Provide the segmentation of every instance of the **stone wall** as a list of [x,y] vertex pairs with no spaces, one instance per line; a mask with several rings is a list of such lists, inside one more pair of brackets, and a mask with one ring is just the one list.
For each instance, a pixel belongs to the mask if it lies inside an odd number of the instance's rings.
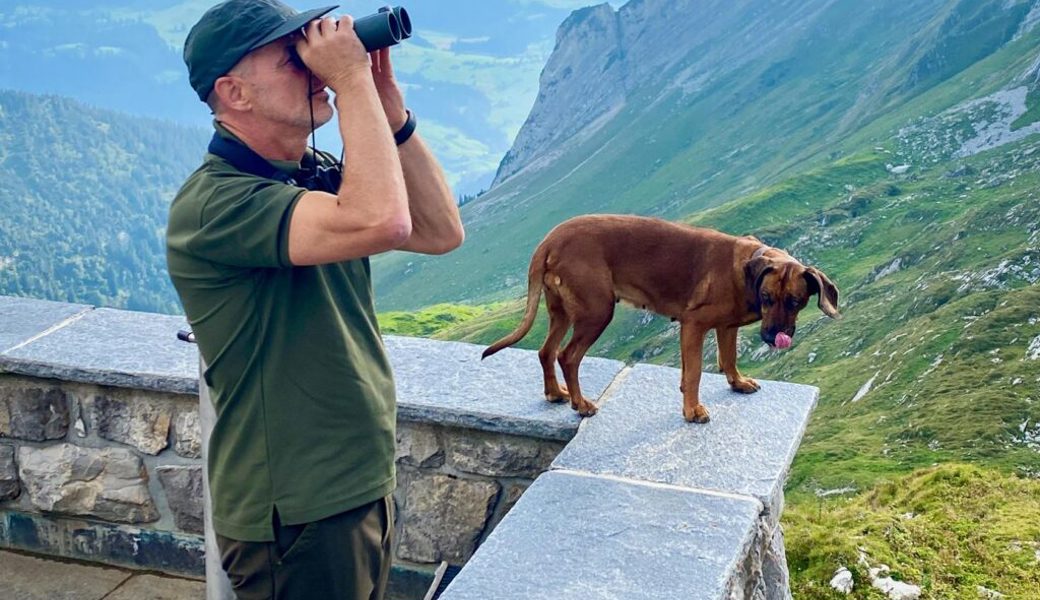
[[[205,573],[200,422],[196,347],[176,340],[176,331],[188,328],[182,318],[0,296],[0,546],[195,576]],[[385,341],[396,372],[399,404],[395,541],[395,571],[421,588],[440,561],[462,565],[531,483],[550,464],[577,430],[579,419],[566,407],[550,405],[540,398],[537,359],[528,352],[507,351],[507,360],[481,368],[478,347],[388,336]],[[592,391],[600,394],[624,365],[593,358],[589,368]]]
[[[790,596],[780,520],[784,482],[819,391],[812,387],[768,381],[750,397],[730,391],[723,376],[704,374],[700,393],[713,418],[706,426],[683,421],[677,369],[589,358],[582,365],[583,391],[601,407],[598,416],[582,421],[567,405],[544,402],[537,353],[510,349],[482,362],[479,346],[390,336],[384,339],[397,380],[398,414],[395,566],[391,581],[391,598],[421,598],[439,561],[465,566],[443,596],[445,600],[501,598],[677,598],[787,600]],[[0,296],[0,546],[191,575],[205,572],[197,350],[175,338],[186,325],[182,318]]]
[[[166,569],[194,575],[202,575],[203,496],[198,399],[193,395],[126,389],[7,374],[0,376],[0,511],[14,516],[23,529],[36,522],[36,532],[10,541],[31,550]],[[443,561],[462,565],[527,487],[563,449],[563,442],[426,423],[400,422],[398,429],[398,485],[394,498],[398,514],[395,537],[397,564],[432,567]],[[165,532],[176,537],[168,551],[174,553],[155,564],[142,565],[118,555],[94,554],[97,545],[80,552],[67,545],[65,529],[51,530],[44,520],[82,520],[75,529],[91,529],[90,521],[104,521],[106,531],[123,524],[135,535]],[[36,543],[17,543],[35,537]]]

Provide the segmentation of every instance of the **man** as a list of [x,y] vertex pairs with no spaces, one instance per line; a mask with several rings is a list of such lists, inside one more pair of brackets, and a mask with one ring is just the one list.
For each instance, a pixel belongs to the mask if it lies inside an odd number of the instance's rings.
[[[322,18],[335,6],[299,13],[276,0],[227,0],[205,13],[186,38],[184,56],[193,88],[214,113],[216,133],[201,167],[188,178],[171,205],[167,238],[169,271],[207,366],[204,376],[217,412],[208,455],[214,527],[224,567],[239,598],[381,598],[390,565],[395,433],[394,383],[374,314],[368,256],[394,249],[439,255],[461,245],[463,233],[458,211],[439,165],[421,140],[396,83],[387,49],[367,54],[348,17]],[[346,159],[341,169],[332,155],[307,149],[307,135],[334,117],[326,87],[333,90]]]

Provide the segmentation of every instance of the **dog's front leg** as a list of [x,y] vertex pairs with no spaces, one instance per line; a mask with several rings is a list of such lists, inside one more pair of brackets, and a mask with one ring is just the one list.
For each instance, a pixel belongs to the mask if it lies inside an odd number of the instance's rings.
[[740,373],[737,367],[737,349],[738,327],[724,327],[720,326],[715,329],[718,343],[718,362],[721,371],[725,373],[728,382],[733,390],[748,394],[758,391],[761,387],[754,379],[745,377]]
[[701,377],[703,343],[706,331],[704,327],[689,320],[682,320],[680,334],[682,367],[681,384],[681,390],[683,394],[683,416],[687,422],[706,423],[710,420],[708,412],[699,400],[699,385]]

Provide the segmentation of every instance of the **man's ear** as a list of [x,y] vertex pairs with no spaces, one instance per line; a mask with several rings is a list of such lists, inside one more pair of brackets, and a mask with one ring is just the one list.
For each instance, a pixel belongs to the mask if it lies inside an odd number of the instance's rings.
[[237,110],[243,110],[248,108],[249,103],[244,90],[244,82],[239,78],[232,75],[226,75],[218,78],[214,83],[213,93],[216,97],[220,106],[226,109]]
[[818,294],[818,306],[823,313],[829,317],[837,319],[842,317],[837,309],[838,299],[838,290],[834,283],[820,271],[813,267],[808,267],[803,274],[810,294]]
[[763,279],[766,274],[775,269],[773,260],[762,256],[748,261],[745,265],[745,280],[746,296],[749,307],[756,312],[760,312],[759,289]]

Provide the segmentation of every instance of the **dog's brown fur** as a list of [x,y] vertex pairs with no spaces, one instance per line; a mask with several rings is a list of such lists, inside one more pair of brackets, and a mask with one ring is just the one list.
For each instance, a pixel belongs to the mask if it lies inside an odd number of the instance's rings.
[[[530,265],[526,312],[517,329],[483,351],[483,359],[523,338],[533,325],[540,296],[544,289],[550,322],[547,337],[539,353],[543,371],[545,397],[551,401],[569,400],[582,417],[594,415],[597,409],[581,392],[578,377],[579,362],[613,318],[615,302],[623,301],[681,322],[683,417],[689,422],[707,423],[709,414],[699,400],[703,340],[710,329],[716,330],[719,365],[733,390],[750,394],[760,389],[757,381],[743,376],[737,369],[737,328],[761,320],[761,338],[772,346],[779,331],[794,337],[796,317],[811,295],[818,294],[818,306],[827,316],[838,318],[838,288],[816,268],[802,266],[784,251],[768,247],[753,237],[738,238],[713,230],[686,226],[652,218],[616,215],[591,215],[572,218],[553,229],[535,250]],[[567,387],[557,381],[554,365],[558,357]],[[572,325],[574,333],[560,354],[559,346]]]

